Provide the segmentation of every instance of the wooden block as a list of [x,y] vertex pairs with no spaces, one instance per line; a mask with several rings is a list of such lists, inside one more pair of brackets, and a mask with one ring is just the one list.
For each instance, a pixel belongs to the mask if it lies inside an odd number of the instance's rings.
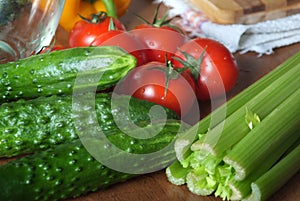
[[300,13],[300,0],[190,0],[190,3],[200,9],[211,21],[222,24],[251,24],[263,21],[275,19],[292,15],[293,14]]

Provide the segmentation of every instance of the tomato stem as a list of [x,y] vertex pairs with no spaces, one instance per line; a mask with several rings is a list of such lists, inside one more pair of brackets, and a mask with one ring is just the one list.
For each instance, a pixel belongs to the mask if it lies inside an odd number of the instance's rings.
[[162,3],[163,2],[159,3],[155,11],[152,24],[154,27],[169,26],[171,26],[170,23],[172,20],[180,16],[177,15],[171,18],[167,19],[169,15],[169,7],[163,16],[161,17],[163,18],[158,18],[159,10],[162,4]]
[[187,69],[189,69],[195,81],[198,81],[200,74],[201,70],[201,66],[206,50],[206,46],[203,51],[201,53],[198,59],[197,59],[191,55],[186,52],[183,51],[179,49],[179,50],[184,56],[186,60],[183,60],[177,57],[174,57],[174,59],[180,62],[184,67],[182,68],[181,72]]
[[167,26],[172,28],[176,30],[181,33],[182,33],[182,30],[176,26],[175,26],[169,23],[172,21],[172,20],[179,17],[179,15],[177,15],[171,18],[167,19],[169,15],[169,8],[162,17],[163,18],[158,18],[158,16],[160,8],[163,3],[161,2],[160,2],[155,10],[152,22],[147,21],[147,20],[140,16],[136,14],[134,15],[137,17],[143,22],[146,24],[151,25],[154,27],[159,28],[157,27]]
[[164,97],[166,97],[168,91],[170,80],[175,79],[179,78],[178,77],[178,74],[181,74],[177,72],[178,71],[174,69],[172,64],[171,61],[167,61],[166,64],[166,69],[164,69],[157,67],[151,68],[154,69],[159,70],[163,72],[164,73],[166,77],[164,93]]
[[90,17],[91,18],[87,18],[83,16],[80,14],[78,14],[82,20],[83,20],[89,23],[98,24],[104,21],[107,17],[107,13],[103,11],[100,12],[95,14],[91,14]]

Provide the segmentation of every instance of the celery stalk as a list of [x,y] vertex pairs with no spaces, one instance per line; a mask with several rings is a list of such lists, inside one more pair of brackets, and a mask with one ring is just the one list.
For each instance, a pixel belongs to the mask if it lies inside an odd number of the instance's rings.
[[[191,155],[184,161],[181,163],[183,164],[189,169],[187,174],[186,177],[186,183],[189,190],[195,194],[201,195],[204,196],[212,194],[218,187],[219,178],[219,174],[217,173],[217,169],[222,161],[222,158],[218,158],[212,155],[204,155],[199,151],[193,151]],[[226,175],[229,175],[226,173],[224,173],[225,171],[222,172]]]
[[186,180],[185,180],[187,173],[188,175],[189,169],[187,168],[183,168],[179,161],[176,161],[168,167],[166,169],[166,173],[168,180],[172,183],[176,185],[181,185],[185,184]]
[[184,152],[188,150],[190,145],[195,139],[189,139],[192,137],[195,130],[199,133],[203,134],[215,127],[222,122],[226,118],[233,114],[235,111],[241,108],[245,108],[245,104],[255,97],[267,88],[273,85],[273,82],[282,77],[283,75],[291,70],[299,70],[300,51],[299,54],[296,54],[293,56],[286,62],[282,64],[250,86],[222,105],[193,126],[186,134],[187,138],[182,138],[178,140],[176,147],[182,147],[176,153],[179,160],[183,160]]
[[[212,128],[219,123],[225,119],[219,119],[218,116],[223,116],[223,112],[226,111],[226,117],[230,115],[246,103],[279,78],[285,73],[292,69],[296,68],[299,69],[300,52],[289,58],[289,59],[261,78],[256,82],[245,89],[221,106],[205,117],[199,122],[193,126],[198,127],[198,133],[206,133],[209,127]],[[211,122],[211,119],[216,119],[216,121]]]
[[275,150],[279,148],[284,141],[291,137],[296,141],[299,135],[293,135],[295,131],[299,130],[300,120],[300,106],[299,102],[300,98],[300,84],[299,89],[294,93],[290,96],[266,117],[261,123],[252,130],[237,144],[234,147],[224,158],[224,162],[232,166],[235,170],[235,180],[242,180],[251,173],[259,168],[260,164],[270,156]]
[[[260,127],[261,122],[250,132],[243,117],[247,108],[256,113],[256,109],[262,111],[257,115],[265,117],[261,120],[265,123],[265,121],[273,112],[263,108],[273,107],[274,112],[280,106],[287,97],[294,93],[299,87],[299,69],[300,52],[282,64],[256,82],[234,97],[225,104],[216,109],[189,129],[183,134],[184,138],[179,138],[175,143],[175,149],[178,159],[174,164],[167,168],[168,180],[176,184],[177,181],[180,181],[178,185],[187,184],[190,191],[197,194],[208,194],[214,191],[216,196],[220,196],[224,199],[229,199],[234,196],[241,186],[237,186],[236,192],[232,190],[238,182],[234,183],[235,175],[235,170],[230,164],[224,163],[223,156],[229,154],[232,148],[236,148],[234,143],[225,149],[220,148],[217,155],[213,155],[209,152],[205,151],[201,148],[204,141],[207,137],[207,133],[214,129],[222,130],[224,128],[220,125],[227,121],[227,119],[231,118],[232,127],[239,126],[242,124],[243,129],[247,127],[247,133],[251,133],[255,128]],[[268,127],[262,130],[271,133],[268,128],[272,129],[273,125],[278,126],[283,122],[287,125],[295,124],[296,116],[294,118],[288,117],[292,122],[282,121],[279,117],[271,117],[276,120],[272,123],[269,119]],[[289,109],[289,114],[299,111],[299,106],[295,106],[293,109]],[[273,133],[279,136],[276,132],[285,129],[281,127]],[[263,99],[258,97],[265,95],[263,94],[268,94]],[[243,138],[235,141],[240,143]],[[279,80],[286,80],[282,84]],[[240,123],[236,125],[234,119]],[[270,141],[277,141],[271,137]],[[252,176],[251,171],[246,174]],[[276,150],[276,146],[281,143],[274,144]],[[263,169],[259,173],[264,174]],[[230,125],[228,125],[228,132],[230,129]],[[195,139],[195,132],[198,134]],[[287,116],[288,112],[283,115]],[[253,98],[257,101],[252,101]],[[232,188],[229,187],[232,183]],[[247,189],[251,188],[248,185]],[[286,139],[292,140],[287,137]],[[226,140],[222,142],[226,143]],[[255,158],[255,155],[251,157]],[[267,99],[268,103],[265,102]]]
[[270,85],[263,90],[256,96],[249,101],[242,107],[236,110],[234,113],[224,120],[224,124],[219,124],[214,128],[208,131],[204,143],[200,145],[203,151],[207,151],[214,155],[219,156],[223,156],[219,154],[225,153],[223,152],[229,149],[246,135],[249,131],[248,126],[244,123],[245,109],[249,109],[256,112],[261,119],[263,119],[272,111],[283,101],[300,87],[300,65],[298,65],[298,68],[294,68],[284,74]]
[[[177,158],[183,163],[189,161],[191,166],[195,169],[195,173],[190,173],[188,177],[188,186],[191,191],[197,194],[205,195],[207,193],[212,192],[218,188],[223,188],[228,185],[227,179],[218,175],[217,171],[223,171],[222,168],[218,167],[222,160],[221,160],[225,154],[225,149],[230,149],[233,144],[237,142],[249,132],[249,128],[245,122],[245,108],[240,108],[225,120],[225,127],[223,128],[223,132],[218,144],[217,149],[219,147],[218,154],[213,153],[215,157],[211,156],[212,153],[202,153],[202,156],[194,154],[190,157],[182,156]],[[273,84],[267,87],[258,95],[244,105],[244,107],[250,108],[255,111],[259,111],[259,116],[265,117],[269,113],[275,108],[291,94],[299,88],[299,82],[300,72],[297,68],[293,68],[275,81]],[[223,125],[219,124],[220,128],[216,132],[215,128],[210,130],[207,135],[199,135],[201,139],[194,142],[190,148],[191,151],[195,152],[202,148],[203,148],[204,140],[210,139],[210,134],[214,132],[217,136]],[[178,144],[187,144],[194,139],[189,139],[188,142],[184,138],[176,141],[175,145],[176,149],[176,153],[184,153],[181,146]],[[200,180],[196,180],[194,174],[198,175],[203,170],[209,172],[202,175]],[[207,185],[213,180],[218,180],[220,186],[211,185]],[[177,175],[172,176],[172,172],[168,172],[169,180],[175,180]],[[209,163],[205,160],[203,160],[204,155],[209,155]],[[172,168],[174,172],[178,171],[180,172],[185,171],[178,168]],[[193,129],[188,131],[187,134],[195,132],[195,126]],[[200,186],[204,186],[206,189],[199,190]],[[197,163],[200,168],[193,167]],[[224,140],[225,133],[228,141]],[[211,146],[210,150],[212,150],[216,147]],[[184,155],[191,156],[190,152]],[[228,198],[230,193],[225,193]],[[186,179],[181,178],[181,182]],[[214,146],[214,137],[212,143]],[[271,99],[267,98],[269,97],[274,97]],[[187,161],[183,159],[187,157]],[[289,91],[284,89],[289,88]],[[194,158],[191,161],[190,158]],[[216,170],[217,166],[219,170]],[[230,191],[228,188],[226,191]]]
[[[230,199],[233,200],[240,200],[245,197],[249,195],[251,192],[251,183],[256,180],[261,176],[274,165],[274,161],[278,161],[285,153],[286,150],[294,146],[292,146],[294,142],[295,142],[293,137],[292,137],[282,143],[282,146],[278,147],[265,161],[259,165],[261,166],[244,180],[242,181],[237,181],[233,179],[228,183],[232,192],[231,191],[231,195]],[[292,135],[294,136],[298,136],[298,141],[296,141],[299,145],[300,141],[300,137],[298,134],[298,130]]]
[[215,178],[209,176],[211,175],[207,174],[204,168],[199,168],[195,170],[193,170],[187,174],[186,180],[188,189],[193,193],[195,194],[204,196],[212,194],[215,190],[217,186],[217,181],[216,183]]
[[300,143],[296,148],[291,151],[287,156],[282,159],[273,167],[258,179],[254,182],[251,185],[252,190],[252,194],[243,201],[260,201],[267,200],[272,194],[278,190],[295,174],[300,170]]

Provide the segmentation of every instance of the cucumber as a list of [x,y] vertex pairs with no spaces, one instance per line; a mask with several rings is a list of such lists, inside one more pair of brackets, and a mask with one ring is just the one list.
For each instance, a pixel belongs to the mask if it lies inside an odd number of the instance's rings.
[[[50,149],[36,153],[32,155],[16,159],[0,166],[0,184],[1,188],[0,195],[1,200],[10,201],[32,201],[36,200],[41,201],[51,201],[60,200],[77,197],[100,189],[106,188],[110,185],[125,181],[141,174],[131,174],[117,171],[109,168],[99,162],[87,152],[80,140],[75,140],[68,143],[62,144]],[[130,149],[131,153],[140,154],[152,153],[158,151],[171,144],[172,145],[177,136],[180,124],[178,120],[171,122],[167,122],[161,132],[151,139],[134,139],[134,143],[132,143],[132,138],[124,134],[118,130],[110,130],[107,134],[108,139],[117,146],[127,150]],[[140,156],[141,160],[131,166],[138,165],[139,169],[146,172],[149,167],[154,166],[160,166],[162,170],[176,159],[174,149],[169,149],[160,155],[155,156],[149,161],[143,161],[143,155]],[[120,157],[112,153],[108,159],[119,160]],[[90,143],[97,142],[90,138]],[[110,149],[107,146],[102,149]]]
[[[137,59],[120,48],[115,46],[100,46],[96,47],[91,47],[73,48],[37,55],[0,65],[0,103],[21,99],[32,99],[40,96],[61,95],[72,94],[74,89],[84,89],[87,87],[95,86],[99,90],[105,90],[112,87],[133,68],[136,66],[136,60]],[[78,75],[87,79],[78,83],[75,82]],[[89,79],[92,76],[97,76],[95,81]]]
[[[55,96],[41,97],[30,100],[19,100],[15,102],[3,103],[0,107],[0,157],[10,157],[22,154],[32,153],[38,150],[43,150],[78,138],[78,133],[75,127],[74,116],[75,110],[73,106],[74,97],[70,96]],[[151,116],[149,113],[150,110],[155,104],[146,101],[123,95],[113,97],[119,102],[112,102],[112,93],[97,93],[98,94],[90,94],[95,97],[95,109],[98,122],[95,122],[95,125],[85,125],[81,126],[98,127],[104,132],[108,131],[117,127],[114,118],[117,116],[122,119],[126,118],[128,119],[126,111],[129,112],[129,119],[134,123],[141,127],[148,125],[153,118],[178,119],[176,113],[166,108],[165,109],[167,115],[165,118],[158,113]],[[88,116],[94,109],[90,108],[85,111]],[[83,96],[89,99],[88,93]],[[126,103],[130,103],[127,110]],[[80,111],[80,113],[85,113]]]

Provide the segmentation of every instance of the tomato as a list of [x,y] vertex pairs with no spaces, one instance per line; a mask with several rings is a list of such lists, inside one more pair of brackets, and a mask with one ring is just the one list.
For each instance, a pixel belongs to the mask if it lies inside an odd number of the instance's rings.
[[179,28],[170,23],[174,18],[168,19],[168,12],[163,12],[165,13],[160,19],[158,16],[159,10],[163,4],[161,1],[157,6],[153,17],[152,22],[150,22],[140,16],[138,17],[144,22],[137,25],[130,31],[139,40],[144,42],[147,47],[145,51],[147,56],[147,61],[150,62],[155,61],[165,63],[172,58],[176,51],[178,47],[185,43],[187,39],[186,37]]
[[147,56],[147,62],[156,61],[164,63],[165,63],[172,58],[175,53],[176,52],[178,47],[184,44],[187,40],[187,38],[182,34],[176,31],[172,31],[172,30],[161,27],[157,28],[158,27],[149,27],[147,28],[140,28],[131,30],[131,34],[133,34],[137,39],[141,41],[145,44],[147,48],[146,52]]
[[138,25],[134,27],[134,29],[138,29],[153,28],[158,28],[172,31],[179,32],[180,34],[181,30],[179,30],[179,28],[172,27],[171,25],[162,25],[164,26],[158,25],[156,27],[155,23],[154,25],[150,24],[143,23],[145,24],[138,24]]
[[[206,100],[214,98],[223,95],[234,87],[238,79],[239,72],[237,64],[235,59],[228,49],[222,44],[214,40],[206,38],[195,38],[182,45],[176,53],[176,57],[177,57],[193,65],[200,70],[199,74],[195,76],[197,83],[197,96],[199,100]],[[183,67],[184,65],[176,60],[174,60],[173,63],[174,67]],[[195,66],[193,62],[195,63],[195,60],[199,60],[199,58],[202,53],[204,54],[202,61]],[[186,53],[192,57],[194,61],[189,61],[186,57],[182,52]]]
[[92,16],[91,19],[87,20],[88,19],[83,19],[77,22],[72,29],[69,34],[68,42],[70,47],[77,47],[90,46],[90,44],[94,41],[97,36],[101,34],[110,30],[109,28],[111,24],[111,20],[116,30],[125,30],[125,26],[118,19],[108,16],[103,12],[99,12],[101,13]]
[[160,2],[157,6],[154,13],[153,17],[152,22],[147,21],[147,20],[140,16],[138,17],[144,22],[141,24],[139,24],[134,27],[134,29],[154,28],[157,28],[164,29],[181,33],[183,33],[183,31],[178,27],[171,23],[172,20],[177,17],[177,16],[168,19],[168,12],[162,12],[165,13],[161,18],[158,17],[158,13],[160,13],[160,9],[162,4],[163,6],[163,2]]
[[150,28],[154,28],[154,26],[150,24],[142,23],[144,24],[138,24],[138,25],[133,28],[135,29],[139,29]]
[[[158,62],[150,62],[146,64],[138,67],[129,72],[128,74],[121,84],[120,91],[124,94],[131,95],[136,98],[146,100],[158,104],[175,111],[178,115],[182,116],[186,115],[194,104],[197,99],[195,95],[195,86],[193,78],[187,73],[180,74],[173,70],[169,71],[170,69],[165,64]],[[168,75],[172,76],[168,79]]]
[[95,39],[91,44],[91,46],[98,46],[102,45],[112,46],[116,46],[120,47],[129,53],[136,57],[138,66],[142,65],[146,63],[146,56],[144,51],[146,48],[145,44],[136,39],[133,35],[126,31],[118,30],[112,30],[101,34],[97,37]]

